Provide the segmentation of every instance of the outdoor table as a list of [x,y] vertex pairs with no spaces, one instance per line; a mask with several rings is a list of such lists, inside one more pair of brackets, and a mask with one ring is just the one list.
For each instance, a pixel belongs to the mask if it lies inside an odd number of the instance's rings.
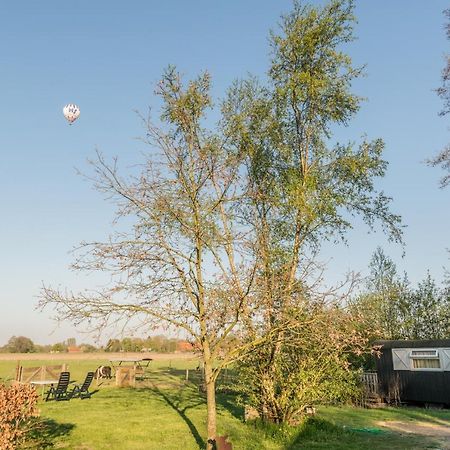
[[121,358],[111,358],[109,361],[113,370],[116,375],[118,367],[133,367],[135,375],[136,375],[142,378],[144,377],[145,370],[153,360],[152,358],[138,358],[134,357],[125,358],[127,357]]
[[46,385],[50,385],[57,384],[58,382],[58,380],[36,380],[34,381],[30,381],[30,384],[38,386],[42,386],[42,390],[41,395],[43,399],[44,396],[44,389]]
[[111,358],[110,361],[112,367],[115,373],[119,366],[132,365],[136,369],[142,369],[142,371],[149,366],[150,362],[154,359],[150,358],[140,358],[126,357],[120,358]]

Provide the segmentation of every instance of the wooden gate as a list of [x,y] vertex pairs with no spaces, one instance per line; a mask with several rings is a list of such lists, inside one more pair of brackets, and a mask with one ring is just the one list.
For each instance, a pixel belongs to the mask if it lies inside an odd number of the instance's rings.
[[16,371],[16,381],[22,383],[29,383],[33,381],[58,380],[61,372],[66,371],[68,367],[65,363],[61,365],[44,366],[34,367],[25,367],[18,365]]
[[379,389],[378,377],[376,372],[365,372],[361,374],[361,381],[363,390],[362,395],[362,406],[368,407],[373,406],[380,405],[381,400]]

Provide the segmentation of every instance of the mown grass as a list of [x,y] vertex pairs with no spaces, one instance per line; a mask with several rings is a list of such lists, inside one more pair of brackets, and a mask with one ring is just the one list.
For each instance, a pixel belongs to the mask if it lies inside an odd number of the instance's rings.
[[[145,381],[141,382],[137,388],[116,388],[113,381],[102,382],[99,386],[93,386],[94,394],[90,400],[73,399],[67,402],[40,402],[41,416],[46,427],[39,432],[43,438],[38,448],[53,448],[77,450],[126,450],[130,449],[155,450],[191,450],[204,448],[204,441],[206,434],[206,402],[198,387],[198,373],[194,369],[197,364],[193,361],[153,361]],[[415,408],[390,408],[371,410],[349,407],[320,407],[317,415],[296,428],[268,426],[255,422],[247,424],[243,422],[243,411],[231,394],[218,394],[218,434],[227,434],[235,449],[250,450],[341,449],[399,450],[410,449],[441,448],[441,444],[435,439],[398,434],[381,428],[377,422],[394,420],[409,421],[450,422],[450,412]],[[106,361],[75,361],[70,364],[71,378],[78,382],[83,381],[85,373]],[[15,362],[0,361],[0,377],[4,380],[13,377]],[[26,365],[32,366],[46,363],[37,361],[28,361]],[[189,382],[185,381],[185,368],[190,368]]]

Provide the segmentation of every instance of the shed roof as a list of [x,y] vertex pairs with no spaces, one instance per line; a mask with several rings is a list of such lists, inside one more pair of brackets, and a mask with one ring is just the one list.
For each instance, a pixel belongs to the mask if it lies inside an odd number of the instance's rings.
[[375,341],[373,345],[376,346],[381,346],[386,349],[397,348],[416,348],[441,347],[450,348],[450,339],[436,339],[432,340],[383,340]]

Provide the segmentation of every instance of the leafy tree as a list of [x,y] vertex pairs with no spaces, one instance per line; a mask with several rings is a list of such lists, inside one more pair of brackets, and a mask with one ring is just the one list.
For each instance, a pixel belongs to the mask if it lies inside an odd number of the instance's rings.
[[[446,116],[450,111],[450,55],[446,54],[446,64],[442,72],[442,85],[437,90],[438,95],[444,102],[444,106],[440,113],[441,116]],[[437,155],[428,162],[433,166],[441,166],[446,173],[441,179],[440,185],[443,188],[450,184],[450,146],[447,146]],[[450,9],[443,11],[449,21],[445,26],[447,39],[450,39]]]
[[155,336],[150,336],[143,341],[143,347],[152,349],[153,351],[166,353],[167,352],[173,352],[177,349],[177,345],[179,341],[178,339],[171,338],[161,335]]
[[[310,304],[301,309],[291,309],[281,345],[274,353],[274,347],[263,343],[256,347],[239,365],[239,383],[245,402],[254,406],[263,420],[278,423],[286,423],[295,424],[302,420],[308,407],[321,404],[341,402],[357,397],[360,391],[358,372],[351,369],[352,355],[364,354],[367,341],[363,334],[356,331],[357,326],[353,317],[339,308],[318,304]],[[267,370],[267,362],[273,366],[272,372]]]
[[132,352],[139,351],[140,349],[139,345],[137,343],[134,339],[128,337],[121,340],[121,347],[123,351],[128,352]]
[[[287,347],[309,342],[309,335],[299,333],[295,344],[289,331],[293,327],[306,332],[302,311],[312,303],[324,304],[326,296],[316,295],[310,274],[316,263],[311,258],[324,240],[343,238],[352,225],[351,216],[359,215],[371,227],[378,221],[393,241],[401,241],[400,217],[390,212],[390,198],[375,189],[375,179],[384,176],[388,164],[382,158],[383,140],[364,141],[359,144],[331,144],[331,131],[334,126],[346,124],[358,110],[360,99],[350,91],[351,82],[361,74],[361,70],[352,66],[350,57],[342,52],[342,47],[353,39],[353,5],[351,1],[335,0],[320,8],[295,3],[293,11],[282,19],[280,33],[272,33],[272,60],[269,72],[269,82],[265,85],[253,78],[235,83],[223,107],[225,131],[235,148],[235,152],[245,159],[248,192],[241,215],[257,237],[252,248],[257,262],[255,293],[261,305],[254,321],[247,324],[249,339],[269,335],[266,351],[259,353],[260,357],[249,356],[248,368],[259,374],[254,380],[253,390],[266,392],[264,403],[255,406],[277,412],[277,417],[271,414],[268,420],[283,421],[289,414],[290,403],[280,401],[295,390],[296,376],[300,370],[305,370],[301,359],[291,359]],[[292,362],[288,372],[282,371],[286,358]],[[290,373],[292,384],[285,382],[284,373]],[[292,316],[299,318],[296,328],[292,323]],[[329,350],[334,346],[321,343]],[[340,358],[337,349],[334,357]]]
[[13,353],[35,353],[35,345],[31,339],[23,336],[12,336],[9,340],[6,346],[8,352]]
[[417,289],[413,290],[408,296],[409,316],[409,321],[408,337],[412,339],[442,339],[450,337],[450,297],[448,289],[440,289],[429,272],[425,279],[418,285]]
[[403,281],[398,276],[396,267],[392,259],[385,255],[382,249],[379,246],[374,253],[369,265],[370,270],[370,274],[367,281],[367,291],[356,298],[352,303],[352,309],[360,314],[364,321],[364,326],[371,331],[373,340],[378,338],[391,339],[400,339],[408,337],[408,325],[409,315],[408,310],[409,308],[407,300],[409,291],[409,287],[406,277]]
[[35,344],[35,351],[38,353],[48,353],[52,350],[51,349],[52,346],[48,344],[47,345],[43,345]]
[[67,346],[70,346],[75,347],[76,345],[76,338],[68,338],[66,341]]
[[441,339],[450,337],[450,291],[448,287],[440,288],[430,274],[414,288],[409,283],[405,274],[405,280],[401,281],[397,275],[396,267],[392,260],[384,254],[379,247],[372,257],[370,264],[371,272],[367,286],[368,290],[356,298],[351,305],[352,310],[357,312],[361,319],[361,326],[368,330],[372,341],[379,339]]
[[91,344],[81,344],[80,347],[82,352],[85,353],[92,353],[98,351],[98,348],[95,346]]
[[64,342],[59,342],[61,343],[56,343],[51,347],[51,351],[59,353],[66,352],[68,351],[67,344]]

